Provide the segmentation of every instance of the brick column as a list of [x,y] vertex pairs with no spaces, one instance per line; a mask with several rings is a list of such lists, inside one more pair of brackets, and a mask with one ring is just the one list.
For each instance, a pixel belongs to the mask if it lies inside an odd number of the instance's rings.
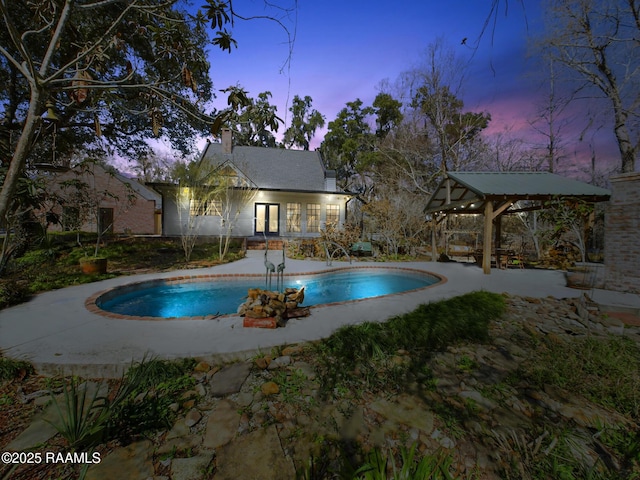
[[640,293],[640,173],[636,172],[613,176],[610,178],[612,194],[605,211],[605,236],[604,240],[605,268],[605,288],[611,290],[634,293]]

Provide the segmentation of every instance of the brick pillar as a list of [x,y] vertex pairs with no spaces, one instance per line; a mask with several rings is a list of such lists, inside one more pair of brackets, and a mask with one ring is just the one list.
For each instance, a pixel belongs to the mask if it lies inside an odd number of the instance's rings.
[[612,196],[606,207],[605,214],[605,236],[604,240],[605,268],[605,289],[640,294],[640,173],[635,172],[610,177]]

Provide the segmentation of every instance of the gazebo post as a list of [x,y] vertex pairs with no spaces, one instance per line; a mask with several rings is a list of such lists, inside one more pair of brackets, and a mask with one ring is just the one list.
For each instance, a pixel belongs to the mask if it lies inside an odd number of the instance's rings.
[[493,204],[491,200],[487,200],[485,205],[484,220],[484,229],[483,252],[483,271],[486,275],[491,273],[491,253],[493,222]]
[[498,214],[494,219],[495,220],[494,239],[494,244],[496,263],[496,268],[501,269],[501,260],[500,256],[501,250],[501,239],[502,215]]

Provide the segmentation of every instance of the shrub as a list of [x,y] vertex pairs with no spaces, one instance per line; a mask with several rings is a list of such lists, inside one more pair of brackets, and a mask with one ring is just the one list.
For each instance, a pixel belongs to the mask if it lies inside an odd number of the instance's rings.
[[33,374],[35,371],[32,365],[28,361],[9,359],[11,358],[0,357],[0,381],[12,380],[19,377],[23,377],[30,374]]
[[29,297],[29,290],[24,282],[6,281],[0,280],[0,309],[23,302]]

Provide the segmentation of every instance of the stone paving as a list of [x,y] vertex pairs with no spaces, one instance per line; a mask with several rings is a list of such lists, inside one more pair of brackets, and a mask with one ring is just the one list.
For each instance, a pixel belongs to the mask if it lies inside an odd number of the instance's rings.
[[[583,461],[593,465],[603,454],[592,432],[604,425],[629,425],[632,420],[556,388],[539,390],[507,384],[504,380],[524,363],[536,360],[531,340],[547,338],[560,342],[587,336],[623,335],[640,342],[640,327],[626,326],[621,320],[604,315],[585,299],[546,299],[510,296],[508,315],[490,326],[491,341],[485,344],[458,345],[435,355],[429,364],[436,380],[435,389],[415,395],[410,388],[400,395],[324,400],[319,396],[320,385],[313,359],[304,345],[288,347],[244,361],[218,366],[200,362],[192,375],[196,380],[195,397],[177,406],[179,415],[171,429],[127,445],[115,446],[99,464],[89,467],[86,479],[98,480],[115,479],[148,480],[250,479],[271,480],[294,479],[324,439],[365,446],[396,447],[403,444],[417,444],[421,454],[443,450],[452,454],[454,468],[459,475],[478,475],[472,478],[494,478],[506,455],[513,455],[513,438],[528,438],[539,429],[541,412],[582,439]],[[52,418],[52,405],[47,405],[34,417],[31,424],[4,449],[19,450],[46,445],[55,434],[43,420]],[[287,383],[301,380],[294,398],[287,394]],[[443,411],[467,412],[457,420],[448,417]],[[462,359],[468,360],[469,368],[460,368]]]

